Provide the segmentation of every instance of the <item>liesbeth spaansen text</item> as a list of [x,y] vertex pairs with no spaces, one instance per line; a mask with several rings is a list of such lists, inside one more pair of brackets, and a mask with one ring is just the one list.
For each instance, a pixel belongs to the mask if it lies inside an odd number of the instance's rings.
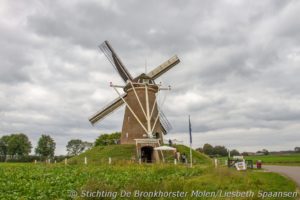
[[192,191],[190,194],[191,197],[206,197],[225,198],[240,198],[257,197],[262,199],[267,198],[292,198],[297,197],[299,196],[298,192],[284,191],[257,191],[255,192],[251,190],[247,191],[225,191],[221,190],[215,191],[202,191],[194,190],[196,191]]

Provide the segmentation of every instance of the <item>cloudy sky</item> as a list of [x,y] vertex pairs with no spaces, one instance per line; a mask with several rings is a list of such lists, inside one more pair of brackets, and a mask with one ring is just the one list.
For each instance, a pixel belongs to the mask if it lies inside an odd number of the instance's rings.
[[0,5],[0,136],[12,133],[22,132],[28,135],[34,146],[41,134],[50,134],[57,143],[56,154],[64,154],[67,141],[76,138],[93,142],[101,133],[121,130],[124,107],[111,115],[93,128],[88,121],[89,117],[117,96],[114,90],[109,87],[109,82],[123,84],[121,79],[107,60],[96,46],[108,39],[128,69],[135,76],[145,71],[145,60],[149,70],[160,64],[176,53],[182,62],[159,79],[164,85],[172,85],[172,91],[160,93],[160,99],[167,98],[162,107],[173,128],[166,138],[176,138],[188,143],[188,114],[192,119],[194,148],[207,143],[225,146],[243,151],[254,151],[264,148],[271,150],[292,149],[300,143],[300,1],[288,1],[274,0],[252,1],[228,0],[218,1],[204,0],[200,1],[168,0],[164,1],[112,0],[67,1],[49,0],[15,1],[1,0]]

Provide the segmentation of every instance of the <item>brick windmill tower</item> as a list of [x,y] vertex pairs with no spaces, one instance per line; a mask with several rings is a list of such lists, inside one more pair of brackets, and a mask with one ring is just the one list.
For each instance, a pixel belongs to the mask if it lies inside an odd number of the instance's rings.
[[[121,61],[111,46],[108,41],[104,41],[99,47],[114,67],[125,83],[125,86],[113,85],[111,82],[111,85],[117,93],[120,96],[114,100],[91,117],[89,120],[93,125],[101,120],[118,108],[125,104],[126,107],[123,121],[123,125],[121,135],[121,144],[136,144],[138,152],[144,154],[142,153],[149,155],[145,158],[148,160],[153,158],[153,148],[163,143],[163,135],[167,134],[171,126],[162,112],[158,107],[156,95],[161,90],[165,90],[170,88],[162,88],[160,84],[156,84],[155,80],[174,66],[180,62],[177,56],[174,56],[151,71],[149,73],[140,75],[135,78],[133,78]],[[120,92],[120,88],[124,91]]]

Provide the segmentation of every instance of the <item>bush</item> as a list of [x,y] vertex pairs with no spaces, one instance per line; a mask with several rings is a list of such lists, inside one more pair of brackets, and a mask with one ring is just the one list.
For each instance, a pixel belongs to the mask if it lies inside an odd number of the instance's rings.
[[120,132],[114,132],[116,133],[108,134],[103,134],[98,137],[95,142],[95,146],[102,146],[118,144],[120,140],[121,134]]

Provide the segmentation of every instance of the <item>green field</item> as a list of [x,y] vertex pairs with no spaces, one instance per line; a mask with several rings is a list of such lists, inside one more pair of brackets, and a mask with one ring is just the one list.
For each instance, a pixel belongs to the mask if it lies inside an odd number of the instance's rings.
[[300,154],[288,154],[286,155],[274,155],[256,156],[246,156],[245,159],[253,160],[256,163],[257,160],[261,160],[263,163],[264,164],[274,164],[291,165],[300,165]]
[[[181,192],[186,195],[178,199],[219,199],[220,195],[225,195],[225,192],[253,192],[255,195],[248,198],[233,198],[236,199],[260,199],[257,195],[266,192],[293,192],[297,189],[295,183],[285,177],[272,173],[268,173],[258,170],[249,170],[245,172],[239,172],[234,169],[229,169],[225,167],[215,168],[211,165],[211,160],[205,156],[197,152],[193,152],[197,164],[191,168],[184,164],[140,164],[127,162],[125,158],[130,158],[132,154],[132,148],[129,146],[113,146],[105,147],[96,150],[98,154],[94,155],[95,148],[83,154],[89,157],[90,161],[88,165],[82,164],[83,156],[76,157],[70,160],[70,164],[66,165],[63,163],[52,164],[14,163],[0,163],[0,199],[82,199],[150,199],[150,197],[135,197],[137,191],[152,192],[156,191],[171,192],[170,195],[177,195],[176,191]],[[111,156],[116,155],[111,159],[120,160],[110,165],[106,162],[97,162],[96,158],[103,156]],[[195,196],[191,197],[192,191],[196,191],[212,195],[215,193],[217,197],[211,197],[203,198]],[[122,191],[131,192],[130,197],[120,198]],[[185,151],[189,149],[181,145],[178,149]],[[121,151],[124,153],[125,157],[116,153]],[[161,197],[155,199],[174,199]],[[233,199],[229,197],[223,197],[221,199]],[[279,199],[297,199],[284,197]],[[91,198],[97,194],[98,198]],[[104,196],[111,196],[108,198],[104,198]],[[149,193],[144,193],[144,195],[149,195]],[[266,199],[274,199],[272,198],[263,198]]]
[[[252,156],[244,156],[244,159],[249,160],[253,160],[253,162],[255,165],[258,160],[262,161],[262,164],[265,165],[280,165],[295,166],[299,166],[300,164],[300,154],[286,154],[284,155],[270,155]],[[225,163],[225,160],[229,159],[226,157],[222,157],[217,159],[223,164]]]

